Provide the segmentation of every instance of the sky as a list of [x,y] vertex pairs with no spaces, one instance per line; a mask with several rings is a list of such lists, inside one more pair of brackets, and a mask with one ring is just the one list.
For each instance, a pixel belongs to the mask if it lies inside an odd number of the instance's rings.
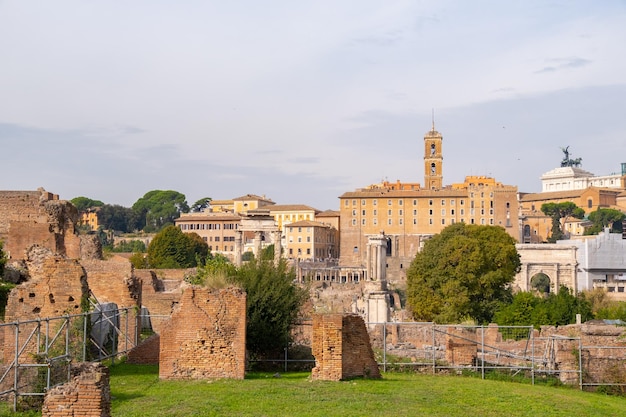
[[485,175],[526,192],[541,192],[540,175],[560,165],[566,145],[572,158],[582,158],[582,168],[600,176],[620,172],[626,153],[626,0],[438,0],[246,1],[176,0],[118,0],[70,1],[0,0],[0,190],[33,190],[42,187],[66,200],[80,196],[129,207],[150,190],[174,190],[185,194],[189,205],[202,198],[229,199],[248,194],[264,195],[279,204],[306,204],[321,210],[339,209],[339,195],[382,180],[424,183],[424,136],[433,126],[443,135],[443,184],[462,182],[467,175]]

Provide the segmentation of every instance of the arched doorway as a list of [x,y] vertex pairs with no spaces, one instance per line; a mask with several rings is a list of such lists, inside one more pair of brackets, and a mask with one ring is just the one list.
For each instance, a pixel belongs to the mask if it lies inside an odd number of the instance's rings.
[[549,276],[543,273],[537,273],[531,278],[530,283],[530,288],[542,294],[550,294],[550,280]]
[[386,237],[386,256],[388,256],[388,257],[392,256],[392,242],[391,237]]

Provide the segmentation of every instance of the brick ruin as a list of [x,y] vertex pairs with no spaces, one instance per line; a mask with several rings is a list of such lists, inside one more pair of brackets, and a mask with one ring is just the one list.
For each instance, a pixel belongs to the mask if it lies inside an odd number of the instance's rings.
[[73,377],[68,383],[55,387],[46,393],[42,409],[42,417],[109,417],[111,413],[111,397],[109,379],[109,371],[106,366],[96,363],[84,363],[72,368]]
[[150,323],[144,322],[143,326],[148,327],[156,333],[160,333],[162,325],[168,320],[174,310],[179,303],[182,295],[182,287],[185,277],[189,270],[159,270],[137,269],[133,272],[141,282],[142,304],[144,310],[143,314],[150,314]]
[[118,309],[128,309],[129,315],[128,319],[123,312],[120,318],[120,322],[119,349],[133,348],[138,339],[140,330],[139,325],[139,314],[142,301],[142,294],[141,281],[135,276],[131,263],[122,258],[113,258],[109,260],[84,260],[80,262],[86,273],[88,285],[92,295],[98,303],[114,303]]
[[233,287],[217,290],[188,285],[183,291],[180,303],[169,321],[163,324],[160,337],[159,375],[160,379],[209,379],[222,378],[243,379],[245,374],[246,295],[241,289]]
[[381,376],[370,342],[369,336],[364,321],[361,316],[354,314],[317,314],[313,316],[312,345],[312,351],[315,358],[316,364],[312,371],[312,379],[337,381],[357,377],[380,378]]
[[4,243],[4,249],[11,261],[18,262],[25,259],[25,253],[34,244],[48,249],[54,253],[76,259],[81,258],[81,247],[82,245],[86,256],[97,256],[92,245],[87,242],[91,239],[86,236],[84,245],[76,232],[75,227],[78,221],[78,210],[68,201],[59,200],[57,195],[48,192],[41,188],[36,191],[0,191],[0,238]]
[[476,329],[460,327],[449,327],[446,336],[446,343],[445,358],[448,364],[456,366],[468,366],[475,365],[477,361],[477,348]]
[[[8,299],[5,315],[5,322],[12,322],[36,319],[40,317],[54,317],[69,314],[80,314],[82,310],[82,304],[89,295],[89,289],[85,272],[77,260],[71,260],[58,255],[49,254],[38,261],[29,260],[32,267],[28,269],[32,279],[19,285],[12,290]],[[11,326],[4,326],[3,363],[9,363],[15,358],[15,329]],[[21,338],[25,338],[36,325],[36,323],[20,325]],[[25,352],[37,352],[35,341],[31,341],[32,346],[28,346]],[[21,354],[20,362],[33,360],[27,354]],[[33,250],[30,254],[42,252]]]

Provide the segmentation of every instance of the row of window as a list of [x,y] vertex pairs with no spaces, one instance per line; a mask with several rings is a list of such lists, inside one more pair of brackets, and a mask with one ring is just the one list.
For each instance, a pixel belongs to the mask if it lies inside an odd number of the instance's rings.
[[[441,198],[440,202],[442,206],[446,205],[446,202],[449,201],[449,205],[453,206],[457,203],[455,199],[446,200]],[[418,206],[418,199],[412,199],[412,206]],[[387,205],[392,206],[394,199],[387,199]],[[398,199],[397,202],[400,206],[404,205],[404,199]],[[379,200],[375,199],[371,201],[374,206],[378,205],[378,201]],[[363,199],[362,198],[361,203],[362,206],[366,205],[367,200]],[[429,205],[434,205],[434,200],[429,198]],[[349,200],[344,200],[344,206],[349,206]],[[357,200],[352,200],[352,206],[357,206]],[[464,205],[464,199],[459,200],[460,205]]]
[[[456,209],[450,209],[450,215],[452,216],[456,215]],[[367,210],[361,210],[361,216],[366,217],[367,215]],[[398,212],[398,216],[404,216],[404,212],[401,208]],[[441,215],[446,217],[446,209],[441,209]],[[418,211],[413,209],[412,214],[414,217],[418,215]],[[357,210],[353,208],[352,213],[353,216],[357,216]],[[465,215],[465,210],[460,208],[460,214],[461,216]],[[429,209],[429,216],[432,216],[434,213],[433,209]],[[480,212],[481,215],[485,215],[486,211],[485,209],[481,209]],[[489,215],[494,215],[494,210],[489,208]],[[392,216],[393,214],[392,210],[388,210],[387,213],[388,216]],[[373,211],[373,216],[377,216],[378,212],[375,208]],[[472,207],[469,214],[474,215],[475,211]]]
[[[488,223],[485,218],[481,218],[480,224],[484,225],[488,224],[493,225],[495,220],[492,218],[488,219]],[[449,224],[453,224],[457,221],[454,219],[448,219],[448,223],[445,218],[441,218],[441,224],[444,225]],[[393,226],[393,219],[387,219],[387,225]],[[366,219],[362,219],[361,224],[363,227],[367,225]],[[357,219],[352,219],[352,226],[357,226]],[[372,219],[372,225],[376,226],[378,223],[377,219]],[[403,219],[398,219],[398,225],[404,225]],[[413,218],[412,224],[417,226],[417,218]],[[428,220],[430,225],[436,224],[432,218]],[[475,224],[474,218],[470,219],[470,224]],[[464,218],[459,221],[464,222]]]
[[[230,248],[228,245],[224,245],[222,250],[224,251],[228,251],[233,252],[234,250],[234,246],[231,245]],[[209,246],[209,251],[214,251],[212,250],[219,251],[220,251],[220,247],[221,246],[217,245],[214,247],[210,245]]]
[[229,223],[225,224],[219,223],[199,223],[197,224],[181,224],[180,227],[181,230],[219,230],[223,228],[225,230],[234,230],[238,229],[238,223]]

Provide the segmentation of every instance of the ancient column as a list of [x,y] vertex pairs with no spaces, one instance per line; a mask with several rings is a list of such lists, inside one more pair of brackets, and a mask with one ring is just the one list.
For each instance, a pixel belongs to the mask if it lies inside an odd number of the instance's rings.
[[243,250],[242,245],[243,247],[242,240],[243,232],[239,230],[237,230],[235,234],[235,249],[234,262],[237,267],[241,266],[242,262],[242,252]]
[[273,232],[274,236],[274,264],[277,265],[279,264],[281,256],[282,248],[281,236],[281,232],[277,230]]
[[262,231],[256,230],[258,231],[254,231],[254,242],[253,246],[254,250],[254,254],[257,259],[259,259],[261,255],[262,245]]

